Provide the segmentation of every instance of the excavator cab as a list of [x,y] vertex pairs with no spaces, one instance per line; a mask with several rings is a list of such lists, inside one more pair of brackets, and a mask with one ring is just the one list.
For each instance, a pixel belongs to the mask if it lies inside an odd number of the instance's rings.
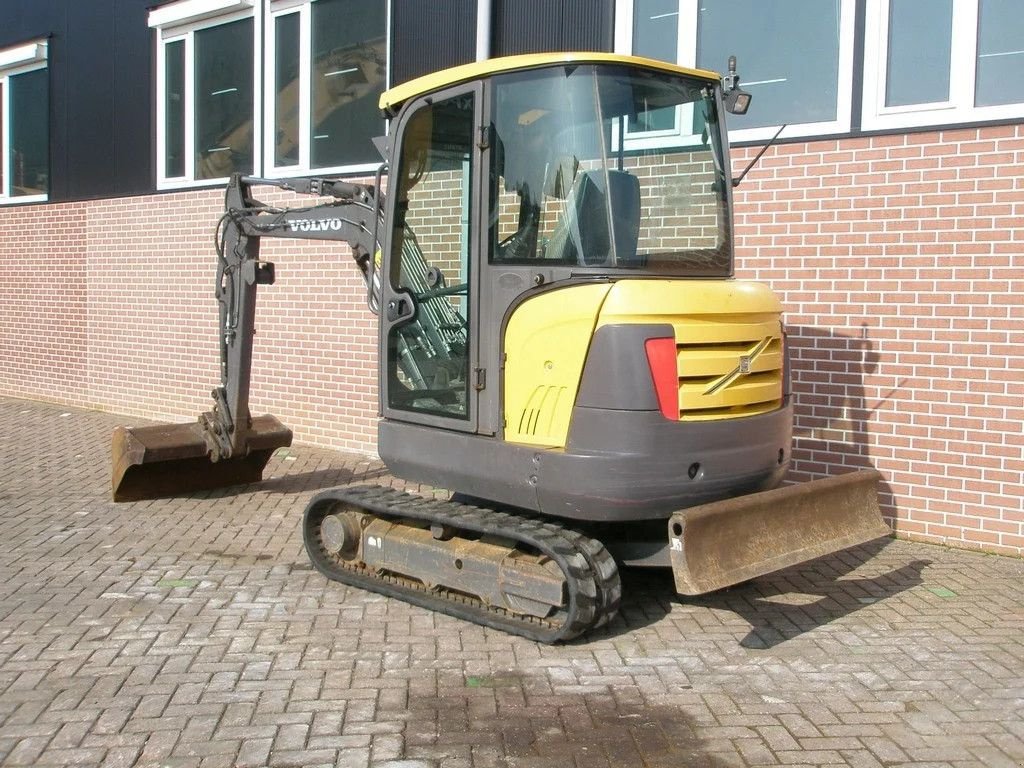
[[[272,416],[251,416],[248,401],[257,287],[274,283],[275,267],[259,258],[260,241],[268,236],[345,242],[366,282],[369,309],[378,315],[380,412],[377,450],[393,475],[455,492],[448,503],[370,487],[324,491],[307,505],[302,532],[311,561],[328,577],[546,642],[568,639],[608,622],[618,608],[618,563],[672,567],[678,591],[696,595],[887,534],[876,499],[877,473],[868,471],[781,488],[790,462],[792,415],[780,301],[765,285],[733,278],[732,187],[724,114],[749,106],[731,62],[725,88],[719,75],[650,60],[600,53],[522,55],[470,64],[397,86],[381,96],[380,107],[390,119],[387,196],[382,193],[382,169],[373,185],[325,179],[266,180],[232,176],[218,233],[217,299],[220,312],[221,377],[212,408],[193,424],[121,429],[114,434],[113,497],[123,501],[259,480],[271,451],[290,442],[292,433]],[[293,209],[266,205],[252,196],[261,183],[329,198]]]

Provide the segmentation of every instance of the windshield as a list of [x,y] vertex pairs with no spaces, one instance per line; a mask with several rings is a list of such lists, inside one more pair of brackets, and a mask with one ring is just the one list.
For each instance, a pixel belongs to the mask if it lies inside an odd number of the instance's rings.
[[491,260],[504,263],[533,263],[537,260],[588,267],[634,269],[676,275],[723,275],[732,271],[726,177],[713,86],[701,79],[610,65],[574,64],[498,76],[493,79],[493,129],[490,208]]

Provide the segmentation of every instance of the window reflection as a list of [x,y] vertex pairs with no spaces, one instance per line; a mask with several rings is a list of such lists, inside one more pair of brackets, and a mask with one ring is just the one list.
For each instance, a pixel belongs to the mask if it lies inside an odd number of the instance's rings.
[[23,196],[47,194],[49,186],[48,148],[49,135],[48,108],[48,69],[38,69],[26,73],[10,76],[7,81],[10,101],[9,110],[11,196]]
[[170,177],[180,177],[185,175],[185,117],[184,113],[185,87],[185,40],[177,40],[167,44],[165,51],[165,117],[164,121],[165,139],[165,176]]
[[1018,0],[980,0],[977,65],[976,106],[986,106],[1024,102],[1024,5]]
[[251,172],[253,156],[253,22],[251,18],[203,29],[195,33],[196,65],[196,179],[227,177],[234,171]]
[[952,33],[953,0],[890,0],[885,107],[944,102],[949,100]]
[[741,86],[754,95],[754,106],[748,115],[730,117],[730,128],[737,129],[799,123],[829,122],[837,119],[841,7],[839,0],[702,0],[698,14],[697,66],[715,71],[725,71],[729,55],[736,55],[742,76]]
[[377,155],[371,140],[383,131],[377,107],[378,99],[384,88],[386,76],[385,26],[387,9],[384,3],[362,0],[320,0],[312,5],[312,43],[313,49],[311,143],[311,163],[314,168],[371,163]]
[[280,166],[296,165],[300,162],[299,151],[300,111],[300,16],[297,12],[277,17],[275,24],[275,82],[276,86],[275,121],[275,165]]
[[[0,80],[0,151],[2,151],[2,128],[4,124],[4,84],[2,80]],[[6,195],[6,185],[3,173],[3,167],[2,156],[0,156],[0,196]]]

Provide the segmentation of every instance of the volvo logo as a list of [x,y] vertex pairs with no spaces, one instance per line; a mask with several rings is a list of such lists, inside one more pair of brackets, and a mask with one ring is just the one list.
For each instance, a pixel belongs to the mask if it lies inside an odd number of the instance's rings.
[[753,371],[753,363],[770,345],[774,337],[769,336],[756,343],[747,353],[740,356],[737,366],[728,373],[715,380],[709,388],[705,390],[704,395],[711,395],[724,387],[729,386],[742,376],[750,375]]
[[302,232],[315,232],[338,231],[342,229],[343,223],[340,218],[333,218],[321,220],[293,219],[285,220],[288,227],[291,232],[301,231]]

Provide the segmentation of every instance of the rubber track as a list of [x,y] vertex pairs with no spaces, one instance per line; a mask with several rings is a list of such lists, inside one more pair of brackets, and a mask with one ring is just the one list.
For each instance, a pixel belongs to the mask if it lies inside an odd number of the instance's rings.
[[[380,486],[358,486],[332,489],[315,496],[306,508],[303,523],[303,536],[307,551],[315,567],[330,579],[400,599],[413,604],[544,643],[567,641],[606,623],[616,614],[621,593],[618,572],[613,559],[599,542],[551,521],[454,501],[435,500]],[[555,561],[566,579],[569,599],[567,608],[546,619],[516,613],[459,593],[427,588],[417,581],[390,574],[380,575],[365,566],[348,564],[325,549],[320,538],[320,523],[338,501],[388,520],[409,519],[441,524],[480,535],[491,535],[519,542],[535,549]]]
[[606,624],[617,615],[621,601],[622,589],[617,563],[601,542],[572,529],[562,528],[564,532],[573,544],[587,559],[591,569],[597,576],[596,582],[598,587],[596,619],[591,629],[596,629]]

